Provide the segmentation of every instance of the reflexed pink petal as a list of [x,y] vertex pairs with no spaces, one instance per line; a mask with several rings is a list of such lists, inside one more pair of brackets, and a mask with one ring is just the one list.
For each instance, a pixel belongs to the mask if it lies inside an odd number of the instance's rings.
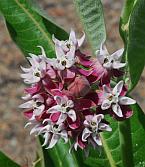
[[82,68],[78,68],[78,70],[82,75],[87,76],[91,75],[93,71],[91,70],[93,69],[87,70],[86,70]]
[[79,99],[77,100],[75,106],[76,104],[75,108],[76,106],[76,110],[80,110],[80,111],[84,110],[89,109],[96,106],[96,104],[92,101],[88,99]]
[[24,112],[24,116],[29,119],[33,116],[33,110],[29,110]]
[[53,122],[57,122],[59,118],[61,113],[60,112],[56,112],[56,113],[51,114],[50,118]]
[[68,117],[67,120],[68,120],[68,124],[71,129],[76,129],[80,127],[80,121],[78,117],[77,119],[74,123],[71,118]]
[[82,149],[83,149],[87,146],[86,145],[82,140],[78,138],[78,146]]
[[133,114],[133,113],[132,109],[128,106],[121,106],[122,111],[123,113],[123,117],[126,118],[130,118]]
[[27,93],[32,95],[40,91],[41,87],[41,84],[36,84],[33,86],[25,89],[25,93],[26,91]]

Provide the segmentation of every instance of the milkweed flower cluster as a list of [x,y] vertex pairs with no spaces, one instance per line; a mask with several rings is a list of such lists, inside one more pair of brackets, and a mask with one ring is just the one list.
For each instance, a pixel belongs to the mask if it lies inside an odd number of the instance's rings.
[[115,119],[113,120],[123,120],[128,118],[132,115],[132,111],[129,106],[130,105],[136,103],[133,99],[126,97],[127,87],[121,79],[113,88],[110,82],[115,79],[118,80],[123,74],[123,68],[126,64],[121,62],[121,58],[123,53],[123,48],[110,55],[109,54],[105,46],[102,44],[96,54],[96,58],[92,58],[79,50],[85,39],[85,34],[79,39],[76,38],[75,32],[71,29],[69,39],[65,41],[61,41],[52,36],[55,47],[56,58],[48,58],[42,46],[38,46],[41,50],[41,54],[39,55],[32,54],[27,58],[30,63],[30,67],[28,68],[21,67],[23,72],[21,76],[29,87],[25,89],[25,96],[23,98],[26,102],[19,107],[25,109],[24,114],[28,119],[26,126],[31,126],[32,128],[30,134],[42,135],[44,138],[44,142],[43,146],[50,148],[54,147],[57,142],[62,138],[67,143],[70,138],[74,140],[73,147],[76,151],[78,148],[85,149],[90,145],[91,145],[95,148],[102,145],[100,133],[106,131],[112,131],[110,123],[105,118],[107,114]]

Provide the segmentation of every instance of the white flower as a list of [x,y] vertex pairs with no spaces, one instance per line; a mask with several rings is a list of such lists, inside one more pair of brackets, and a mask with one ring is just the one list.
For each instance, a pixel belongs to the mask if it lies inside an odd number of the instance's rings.
[[75,48],[76,51],[80,46],[81,48],[81,46],[83,43],[85,39],[85,34],[79,39],[76,38],[76,35],[73,29],[71,29],[70,35],[68,40],[65,41],[61,40],[61,41],[55,38],[53,34],[52,38],[53,40],[56,45],[60,46],[63,50],[63,51],[68,52],[72,47],[76,47]]
[[121,94],[123,87],[123,81],[121,81],[112,89],[110,88],[105,85],[103,85],[103,101],[101,105],[101,109],[104,110],[109,109],[111,107],[113,111],[117,116],[122,117],[123,117],[122,111],[120,105],[128,105],[135,104],[136,102],[136,101],[130,98],[125,96],[121,96]]
[[25,83],[29,84],[33,84],[39,82],[41,79],[42,78],[45,76],[47,68],[46,60],[47,60],[44,49],[42,48],[44,47],[39,46],[37,46],[41,48],[42,54],[37,56],[38,55],[32,54],[30,53],[29,55],[31,56],[27,58],[29,61],[31,66],[30,68],[26,68],[22,67],[21,68],[24,72],[24,74],[21,74],[21,76],[24,80]]
[[42,146],[48,145],[46,146],[49,146],[45,149],[49,149],[53,147],[54,147],[54,146],[58,141],[61,138],[63,138],[65,142],[65,144],[68,140],[68,136],[67,131],[66,131],[63,123],[61,123],[58,125],[54,124],[50,119],[45,119],[43,122],[43,124],[47,124],[46,123],[48,124],[41,128],[41,129],[38,134],[43,134],[44,139],[45,139],[43,144]]
[[30,98],[32,99],[24,103],[19,106],[21,108],[29,109],[33,109],[33,116],[37,116],[41,115],[45,108],[44,102],[44,98],[40,95],[38,94],[33,96]]
[[96,51],[98,61],[103,65],[103,67],[110,70],[111,69],[119,69],[125,66],[127,64],[125,63],[121,63],[121,59],[123,54],[124,49],[121,49],[115,52],[111,55],[110,56],[105,46],[104,47],[102,43],[100,49],[101,50]]
[[73,47],[71,47],[70,51],[69,51],[66,53],[64,52],[60,46],[55,45],[56,56],[56,60],[54,57],[53,59],[49,59],[49,63],[56,69],[58,70],[62,70],[67,69],[71,67],[75,64],[76,59],[75,58],[75,49],[74,45]]
[[70,100],[65,96],[66,97],[55,96],[54,99],[55,99],[57,104],[54,106],[48,109],[48,113],[55,113],[59,112],[61,113],[57,122],[57,124],[61,123],[65,121],[67,117],[70,117],[74,123],[75,120],[76,122],[76,114],[74,110],[73,111],[74,104],[72,100]]
[[85,129],[83,130],[82,137],[82,141],[85,142],[87,141],[88,137],[90,137],[91,136],[97,145],[102,145],[101,139],[100,136],[99,131],[112,131],[111,127],[108,125],[102,122],[101,122],[103,118],[104,120],[104,115],[100,114],[97,115],[90,115],[86,116],[86,120],[84,122]]

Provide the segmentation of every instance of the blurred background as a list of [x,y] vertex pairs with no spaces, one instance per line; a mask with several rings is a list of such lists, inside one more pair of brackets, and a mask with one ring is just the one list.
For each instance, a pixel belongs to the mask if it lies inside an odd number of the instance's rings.
[[[26,62],[24,57],[20,51],[11,39],[5,26],[2,16],[0,16],[0,150],[4,151],[7,154],[13,159],[19,163],[24,166],[29,162],[35,157],[35,152],[37,147],[35,138],[29,135],[29,131],[23,128],[26,122],[23,116],[22,111],[18,109],[18,105],[22,103],[21,97],[24,89],[26,85],[24,85],[20,76],[20,64],[25,66]],[[48,15],[52,17],[55,22],[60,25],[69,32],[71,27],[74,28],[78,35],[81,35],[83,30],[81,24],[77,15],[73,4],[73,0],[38,0],[39,4],[41,5]],[[107,45],[108,49],[111,53],[117,49],[121,48],[123,46],[118,30],[119,16],[120,18],[121,11],[123,4],[123,0],[102,0],[104,5],[105,17],[107,32]],[[145,112],[145,105],[144,101],[145,95],[145,70],[137,87],[132,93],[135,99],[139,102]],[[84,46],[85,51],[89,49],[87,43]]]

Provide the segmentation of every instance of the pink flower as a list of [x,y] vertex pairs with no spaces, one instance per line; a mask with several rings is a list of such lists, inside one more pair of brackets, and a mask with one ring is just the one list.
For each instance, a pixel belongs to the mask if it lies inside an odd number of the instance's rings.
[[110,81],[111,77],[119,77],[123,75],[123,73],[120,69],[124,67],[125,67],[126,63],[121,63],[121,59],[123,54],[124,49],[121,49],[115,52],[111,55],[110,56],[105,46],[104,47],[102,43],[100,48],[101,49],[96,52],[97,56],[97,58],[98,59],[94,60],[93,71],[92,75],[89,78],[90,81],[93,82],[100,80],[100,84],[108,84]]
[[135,104],[136,102],[136,101],[130,98],[123,95],[122,96],[123,85],[123,81],[120,81],[113,89],[105,85],[103,85],[103,91],[101,97],[100,97],[102,102],[101,104],[101,108],[102,110],[106,110],[110,108],[112,108],[113,112],[119,117],[123,117],[123,115],[122,111],[121,106]]
[[22,67],[20,68],[26,73],[22,74],[21,75],[21,76],[24,80],[25,83],[30,84],[36,83],[40,81],[42,77],[43,78],[46,74],[47,66],[46,60],[46,56],[44,50],[41,46],[38,47],[40,47],[42,51],[42,55],[38,56],[30,53],[29,55],[32,56],[27,58],[30,63],[31,67],[30,68],[26,68]]
[[70,35],[68,40],[65,41],[61,40],[61,41],[55,38],[53,34],[53,37],[52,38],[55,44],[56,45],[62,48],[64,52],[69,52],[67,51],[71,50],[72,46],[73,48],[74,46],[76,51],[79,47],[81,47],[85,39],[85,34],[79,39],[76,38],[76,35],[73,29],[71,29]]
[[42,97],[40,94],[36,94],[38,95],[35,95],[31,97],[32,96],[27,96],[27,98],[25,97],[22,99],[28,100],[30,101],[25,102],[25,103],[20,105],[19,107],[22,108],[29,109],[33,109],[33,115],[35,116],[39,116],[44,110],[45,108],[43,95]]
[[119,69],[125,66],[127,64],[125,63],[121,63],[121,58],[123,54],[124,49],[121,49],[115,52],[111,55],[110,56],[105,46],[104,47],[102,43],[99,51],[97,51],[97,58],[100,63],[101,65],[102,63],[102,66],[108,70],[115,69]]
[[100,136],[100,132],[104,131],[108,131],[108,132],[112,131],[112,128],[107,124],[102,121],[104,119],[104,115],[101,114],[97,115],[93,114],[95,115],[89,115],[85,116],[85,120],[83,124],[84,124],[84,128],[80,139],[80,136],[77,137],[77,140],[75,144],[74,145],[75,150],[77,150],[78,145],[81,149],[85,149],[88,144],[91,144],[96,148],[97,145],[101,146],[102,144]]
[[71,118],[71,119],[74,123],[76,120],[76,114],[73,108],[74,106],[74,104],[72,100],[70,100],[65,96],[61,97],[59,96],[55,96],[54,98],[56,102],[56,105],[55,105],[50,108],[49,108],[47,112],[52,114],[52,115],[56,113],[60,113],[59,117],[57,121],[57,124],[59,124],[63,122],[67,119],[67,117]]
[[68,141],[68,135],[66,129],[65,131],[65,127],[63,123],[57,124],[53,123],[50,119],[46,119],[43,121],[44,127],[41,128],[38,133],[39,135],[42,134],[43,134],[44,140],[44,142],[42,146],[48,145],[47,146],[46,150],[47,149],[49,149],[55,146],[55,145],[59,140],[60,138],[64,139],[65,143]]

